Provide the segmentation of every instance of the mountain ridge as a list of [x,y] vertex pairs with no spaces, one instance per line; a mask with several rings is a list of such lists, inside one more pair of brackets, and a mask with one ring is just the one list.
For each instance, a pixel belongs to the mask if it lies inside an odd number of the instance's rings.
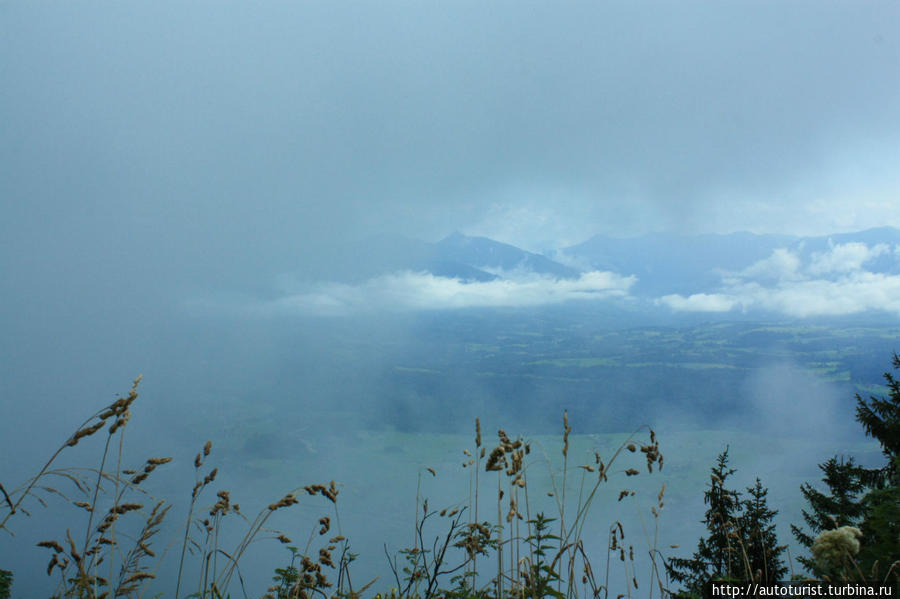
[[[551,254],[538,254],[487,237],[469,236],[457,231],[435,242],[429,242],[398,235],[374,236],[345,248],[327,260],[328,267],[312,279],[357,283],[386,274],[407,271],[460,280],[464,283],[480,283],[533,276],[562,280],[576,280],[586,271],[609,271],[625,277],[634,276],[636,281],[629,291],[635,296],[656,297],[671,294],[687,295],[714,292],[721,287],[725,276],[754,277],[755,265],[764,264],[781,249],[795,256],[798,264],[810,264],[845,244],[862,244],[866,248],[852,247],[846,249],[867,271],[888,275],[900,275],[900,228],[880,227],[857,232],[804,237],[800,236],[743,232],[724,234],[683,235],[668,233],[654,233],[632,238],[616,238],[598,234],[581,243],[563,248]],[[817,276],[824,278],[840,276],[843,271],[836,269]],[[875,251],[881,243],[889,249]]]

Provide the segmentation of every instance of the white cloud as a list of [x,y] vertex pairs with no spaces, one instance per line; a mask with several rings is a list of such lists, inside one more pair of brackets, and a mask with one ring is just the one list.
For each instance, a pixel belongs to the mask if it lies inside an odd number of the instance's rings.
[[900,315],[900,276],[863,272],[859,272],[835,281],[821,279],[809,280],[781,286],[773,289],[760,287],[739,289],[738,301],[748,307],[754,306],[800,317],[841,315],[857,313],[870,310],[894,312]]
[[667,295],[659,298],[658,303],[668,306],[675,310],[680,311],[721,312],[727,312],[734,308],[737,302],[734,298],[721,294],[694,294],[687,297],[675,294],[671,295]]
[[866,262],[884,253],[890,252],[890,248],[885,244],[878,244],[871,248],[859,241],[850,243],[832,246],[828,252],[816,253],[812,255],[808,271],[810,275],[833,273],[846,273],[860,270]]
[[827,251],[812,254],[805,265],[797,253],[784,249],[775,250],[772,255],[740,272],[723,277],[723,288],[715,294],[697,294],[686,297],[679,295],[668,295],[658,299],[657,303],[679,311],[723,312],[738,308],[743,310],[760,309],[797,317],[846,315],[872,310],[900,314],[900,276],[867,271],[863,267],[868,261],[883,254],[892,252],[897,255],[898,249],[882,244],[871,247],[861,243],[832,245]]
[[318,284],[314,288],[269,302],[256,309],[266,313],[288,313],[318,315],[336,315],[383,310],[418,310],[508,306],[519,307],[561,303],[569,300],[620,297],[627,297],[629,288],[636,282],[635,276],[625,277],[614,273],[595,271],[582,274],[578,279],[556,279],[531,274],[520,278],[467,283],[455,278],[440,277],[426,272],[412,272],[406,271],[376,277],[358,285],[331,282]]
[[755,263],[738,274],[738,278],[772,279],[781,281],[786,280],[790,280],[798,278],[800,269],[802,265],[799,256],[795,253],[783,248],[775,249],[769,257]]

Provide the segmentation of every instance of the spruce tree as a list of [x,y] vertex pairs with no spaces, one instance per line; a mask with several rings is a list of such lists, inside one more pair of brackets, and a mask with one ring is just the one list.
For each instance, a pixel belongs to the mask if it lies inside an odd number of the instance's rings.
[[[863,534],[860,564],[869,573],[877,560],[885,569],[900,558],[900,382],[888,371],[884,374],[889,396],[880,398],[871,396],[865,401],[857,394],[856,420],[863,425],[867,436],[871,436],[879,442],[887,462],[883,467],[875,469],[861,469],[862,479],[873,488],[863,497],[862,508],[865,512],[861,528]],[[892,362],[894,369],[900,369],[900,356],[894,352]]]
[[767,501],[768,489],[763,486],[758,477],[754,486],[746,488],[748,496],[743,502],[744,514],[742,518],[742,537],[745,544],[746,556],[753,578],[765,583],[771,583],[783,579],[787,569],[781,557],[787,546],[778,545],[775,527],[773,520],[778,511],[769,509]]
[[701,597],[703,584],[711,580],[725,580],[743,577],[745,573],[740,545],[740,518],[742,507],[739,493],[726,487],[725,482],[736,471],[728,467],[728,446],[717,458],[716,464],[712,467],[709,486],[704,494],[704,501],[708,506],[703,522],[710,535],[699,540],[697,549],[691,558],[671,558],[665,565],[671,579],[685,587],[676,597]]
[[[888,371],[884,376],[888,390],[887,397],[870,396],[867,400],[856,394],[856,420],[864,427],[866,435],[877,440],[887,461],[881,468],[863,468],[855,464],[851,457],[845,462],[834,457],[820,467],[825,474],[824,481],[828,487],[829,495],[816,490],[807,483],[800,488],[812,511],[801,512],[811,533],[792,525],[792,531],[799,542],[807,548],[811,547],[816,536],[823,531],[848,525],[857,526],[862,530],[861,548],[853,572],[843,573],[852,578],[860,574],[875,581],[880,580],[876,564],[880,566],[882,576],[900,557],[900,382]],[[798,557],[799,561],[814,574],[821,575],[814,561],[807,557]],[[895,370],[900,368],[900,355],[893,353],[892,364]],[[895,576],[900,580],[900,574],[895,570]]]
[[[819,466],[824,475],[822,479],[828,490],[826,494],[805,483],[801,486],[801,493],[810,507],[810,511],[802,510],[802,516],[810,531],[809,533],[794,525],[790,525],[793,535],[801,545],[810,549],[817,535],[826,530],[832,530],[842,526],[857,526],[865,511],[860,501],[860,494],[866,489],[860,479],[860,469],[854,462],[852,457],[846,460],[833,457]],[[810,557],[799,556],[798,561],[813,574],[819,575],[815,562]]]
[[[897,461],[900,456],[900,383],[889,371],[884,376],[889,391],[888,396],[879,398],[872,396],[865,400],[857,393],[856,421],[864,426],[866,436],[871,436],[880,443],[884,455],[887,459],[887,464],[882,468],[862,471],[866,483],[878,488],[889,486],[900,486],[900,468]],[[900,369],[900,356],[894,352],[892,362],[894,369]]]

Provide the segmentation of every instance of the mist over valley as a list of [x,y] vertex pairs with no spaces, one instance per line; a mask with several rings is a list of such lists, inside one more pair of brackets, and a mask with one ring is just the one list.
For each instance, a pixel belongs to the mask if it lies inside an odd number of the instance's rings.
[[[324,596],[364,597],[474,597],[549,596],[553,574],[564,597],[656,597],[679,588],[664,566],[691,556],[711,529],[709,498],[725,484],[746,500],[759,476],[776,528],[766,547],[799,574],[824,573],[797,560],[813,555],[789,526],[824,534],[803,517],[809,489],[826,491],[821,464],[836,456],[838,473],[868,478],[842,523],[862,526],[861,564],[881,549],[873,532],[892,531],[890,450],[871,419],[862,424],[856,397],[895,397],[887,379],[900,344],[900,107],[898,2],[590,2],[319,3],[37,2],[0,2],[0,597],[101,596],[117,579],[121,596],[259,597],[280,577],[275,597]],[[542,569],[536,553],[539,513],[559,543],[570,571]],[[421,561],[440,554],[440,542],[459,569],[437,578]],[[727,447],[731,474],[711,470]],[[879,522],[860,514],[885,505]]]

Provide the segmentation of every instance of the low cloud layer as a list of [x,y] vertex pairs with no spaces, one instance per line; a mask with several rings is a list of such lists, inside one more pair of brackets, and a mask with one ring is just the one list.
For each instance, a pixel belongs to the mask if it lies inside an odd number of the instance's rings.
[[639,278],[633,274],[594,270],[582,273],[578,278],[562,279],[535,273],[523,267],[513,270],[482,268],[498,277],[490,281],[472,281],[407,270],[382,274],[357,283],[325,281],[301,283],[287,279],[281,282],[282,292],[277,298],[268,300],[222,299],[193,300],[187,303],[192,310],[236,312],[258,316],[339,316],[408,311],[555,305],[574,300],[612,301],[626,299],[682,312],[727,314],[734,311],[775,313],[790,317],[840,316],[875,311],[900,315],[900,274],[895,266],[900,260],[900,245],[852,243],[831,245],[820,252],[805,251],[803,247],[776,249],[767,257],[737,272],[722,271],[719,287],[691,294],[674,294],[647,297],[633,289]]
[[256,308],[266,314],[337,315],[383,310],[449,309],[479,307],[521,307],[560,303],[569,300],[620,297],[627,296],[629,288],[637,281],[635,277],[597,271],[584,273],[577,279],[557,279],[543,276],[520,274],[516,277],[485,282],[464,282],[459,279],[436,276],[430,273],[406,271],[375,277],[359,285],[332,282],[320,283],[309,289],[286,296]]
[[866,267],[876,258],[891,254],[900,257],[900,247],[881,244],[871,246],[861,243],[833,244],[827,251],[812,253],[805,259],[800,252],[786,249],[775,250],[770,256],[739,272],[724,274],[722,289],[715,293],[700,293],[687,296],[679,295],[665,295],[656,302],[678,311],[711,312],[727,312],[735,309],[772,311],[796,317],[848,315],[873,310],[900,314],[900,275],[873,272]]

